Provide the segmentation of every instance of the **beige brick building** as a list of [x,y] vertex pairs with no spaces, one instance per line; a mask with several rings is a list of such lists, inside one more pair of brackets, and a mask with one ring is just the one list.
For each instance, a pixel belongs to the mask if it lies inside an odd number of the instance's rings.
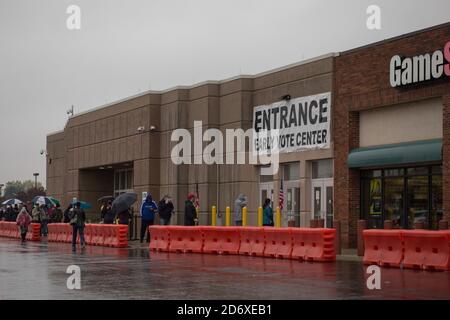
[[[217,205],[222,215],[227,205],[233,208],[234,199],[241,193],[248,195],[249,225],[257,225],[257,209],[265,197],[271,197],[277,207],[280,181],[283,180],[285,207],[283,211],[283,224],[287,225],[289,216],[297,226],[307,226],[313,216],[325,218],[328,225],[332,224],[333,196],[333,142],[325,149],[284,153],[280,155],[281,167],[276,176],[260,176],[260,166],[248,164],[242,165],[174,165],[170,157],[172,148],[177,142],[171,142],[171,135],[174,129],[183,128],[193,131],[194,121],[203,121],[203,129],[214,128],[224,131],[229,128],[241,128],[245,130],[252,127],[254,107],[274,103],[289,95],[293,98],[308,96],[332,91],[333,79],[334,55],[327,55],[254,76],[242,76],[222,81],[211,81],[188,87],[180,87],[160,92],[148,92],[71,117],[68,121],[63,131],[49,135],[47,139],[47,182],[48,194],[60,199],[65,206],[75,197],[94,204],[94,209],[87,212],[92,220],[100,220],[97,199],[102,196],[118,194],[123,191],[132,190],[137,193],[150,192],[157,201],[165,194],[171,194],[177,211],[171,224],[183,224],[184,200],[189,192],[195,192],[198,183],[201,209],[200,224],[211,223],[210,206]],[[219,219],[220,224],[226,219]]]

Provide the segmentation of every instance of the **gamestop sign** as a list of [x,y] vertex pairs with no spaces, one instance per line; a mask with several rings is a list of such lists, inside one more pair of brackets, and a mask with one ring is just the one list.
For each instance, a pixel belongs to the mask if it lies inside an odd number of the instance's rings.
[[288,101],[282,101],[267,105],[258,106],[254,108],[253,121],[253,128],[256,134],[253,137],[253,150],[259,153],[276,149],[280,152],[288,152],[317,149],[325,149],[330,147],[331,98],[331,92],[311,96],[292,99]]
[[390,83],[392,87],[399,87],[445,77],[450,77],[450,42],[447,42],[444,46],[442,50],[437,50],[432,53],[428,53],[412,57],[406,57],[406,58],[396,55],[391,58],[390,65]]

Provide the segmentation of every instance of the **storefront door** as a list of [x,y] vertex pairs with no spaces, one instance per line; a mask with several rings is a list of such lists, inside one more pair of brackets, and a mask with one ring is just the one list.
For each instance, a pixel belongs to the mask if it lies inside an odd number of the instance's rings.
[[271,199],[271,206],[273,207],[274,196],[273,198],[274,191],[274,183],[272,182],[267,182],[265,183],[260,183],[260,198],[259,200],[260,206],[263,206],[264,202],[267,198]]
[[291,226],[300,227],[300,189],[298,186],[299,182],[286,182],[284,191],[286,199],[285,202],[285,208],[282,217],[282,226],[289,226],[291,223]]
[[325,227],[332,228],[333,224],[333,179],[318,179],[316,180],[312,180],[312,219],[325,219]]

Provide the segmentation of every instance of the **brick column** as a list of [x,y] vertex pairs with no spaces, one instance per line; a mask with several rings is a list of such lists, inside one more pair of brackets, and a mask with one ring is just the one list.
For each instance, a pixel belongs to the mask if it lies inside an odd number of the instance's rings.
[[348,101],[340,101],[342,105],[336,105],[334,113],[334,147],[335,151],[334,164],[335,215],[335,219],[340,220],[341,224],[341,244],[342,248],[357,248],[357,222],[359,218],[360,199],[359,170],[349,169],[347,163],[348,155],[351,150],[359,147],[359,112],[348,112]]
[[443,169],[443,212],[444,216],[443,219],[450,222],[450,95],[444,95],[443,98],[443,161],[442,165]]

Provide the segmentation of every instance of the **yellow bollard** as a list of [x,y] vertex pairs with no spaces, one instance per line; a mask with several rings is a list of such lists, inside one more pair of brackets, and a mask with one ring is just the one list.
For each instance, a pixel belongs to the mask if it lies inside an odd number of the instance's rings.
[[231,226],[231,211],[230,207],[226,207],[226,226]]
[[279,207],[277,207],[276,210],[276,227],[279,228],[281,227],[281,211]]
[[258,227],[262,227],[263,225],[263,209],[264,208],[260,207],[258,209]]
[[216,226],[217,211],[216,206],[212,206],[212,226]]
[[244,207],[242,210],[242,226],[245,226],[243,227],[247,226],[247,207]]

